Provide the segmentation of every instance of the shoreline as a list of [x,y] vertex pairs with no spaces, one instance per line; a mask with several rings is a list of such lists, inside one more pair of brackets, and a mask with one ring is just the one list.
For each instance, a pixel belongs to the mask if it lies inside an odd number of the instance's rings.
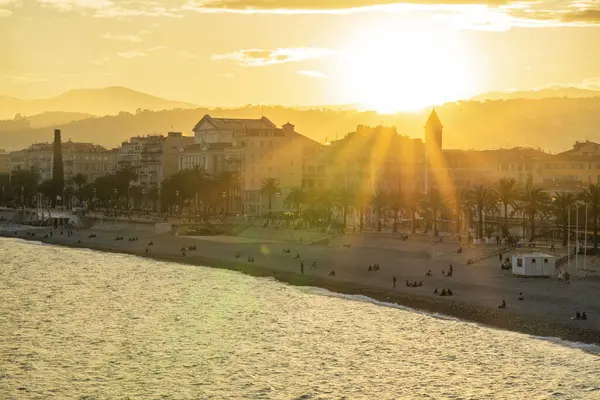
[[460,301],[456,298],[442,298],[418,294],[400,292],[375,286],[333,277],[306,274],[302,275],[296,272],[259,264],[251,264],[237,260],[227,260],[190,253],[187,257],[165,254],[147,254],[131,249],[118,249],[99,242],[71,243],[61,241],[59,237],[45,239],[41,237],[25,237],[15,236],[6,232],[0,232],[0,237],[27,240],[49,245],[56,245],[65,247],[131,255],[161,261],[235,271],[254,277],[271,278],[279,282],[294,286],[319,288],[343,295],[361,295],[377,301],[393,304],[428,313],[439,314],[492,328],[517,332],[537,337],[555,338],[579,343],[600,345],[600,332],[591,327],[573,326],[553,320],[511,311],[510,309],[500,310]]

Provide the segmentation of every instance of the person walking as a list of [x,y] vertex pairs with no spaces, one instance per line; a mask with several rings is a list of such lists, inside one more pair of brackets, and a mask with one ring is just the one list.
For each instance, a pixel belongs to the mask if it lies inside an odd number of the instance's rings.
[[394,275],[392,278],[393,278],[393,287],[396,288],[396,283],[397,279]]
[[301,274],[304,274],[304,265],[302,261],[301,262],[300,264]]

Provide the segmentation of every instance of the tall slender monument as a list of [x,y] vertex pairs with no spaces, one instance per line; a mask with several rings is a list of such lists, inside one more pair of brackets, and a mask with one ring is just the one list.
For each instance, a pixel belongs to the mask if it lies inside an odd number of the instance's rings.
[[442,168],[443,158],[442,149],[443,127],[434,107],[424,127],[425,129],[425,168],[424,193],[428,193],[430,188],[438,184],[435,180],[432,170]]
[[54,205],[58,195],[62,196],[64,185],[64,171],[62,153],[61,136],[61,132],[59,129],[55,129],[54,133],[53,154],[53,160],[52,181],[54,189],[54,197],[51,201]]

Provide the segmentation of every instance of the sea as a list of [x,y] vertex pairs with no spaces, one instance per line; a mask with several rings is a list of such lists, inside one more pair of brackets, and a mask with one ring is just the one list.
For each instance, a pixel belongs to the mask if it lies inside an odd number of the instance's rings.
[[341,295],[317,288],[289,286],[268,278],[257,278],[230,271],[156,261],[139,257],[47,245],[15,239],[0,239],[0,399],[421,399],[600,399],[600,349],[596,346],[530,336],[383,303],[365,297]]

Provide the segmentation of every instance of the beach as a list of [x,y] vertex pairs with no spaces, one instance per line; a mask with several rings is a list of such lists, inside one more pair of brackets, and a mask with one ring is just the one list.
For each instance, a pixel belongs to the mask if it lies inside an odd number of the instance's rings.
[[[552,278],[544,279],[516,277],[500,268],[495,245],[465,250],[465,254],[456,255],[457,244],[450,241],[438,242],[418,236],[411,236],[404,242],[387,236],[343,235],[333,238],[328,245],[301,244],[271,240],[223,236],[209,237],[190,237],[167,234],[157,235],[147,230],[78,229],[69,237],[66,231],[54,230],[51,237],[43,238],[51,231],[47,228],[22,228],[15,236],[14,230],[4,229],[2,236],[38,241],[49,244],[128,254],[164,261],[228,269],[259,277],[269,277],[291,285],[317,287],[344,294],[363,295],[383,302],[399,304],[419,310],[446,315],[481,324],[543,337],[555,337],[571,341],[600,344],[600,303],[597,298],[600,281],[596,278],[574,279],[567,285]],[[436,289],[451,289],[454,295],[450,297],[441,297],[433,294]],[[576,311],[585,311],[589,319],[585,321],[571,320]],[[405,280],[423,282],[422,287],[406,287]],[[447,271],[451,263],[454,271],[452,277],[443,276],[441,271]],[[465,261],[470,258],[485,258],[469,266]],[[378,263],[380,271],[369,272],[368,267]],[[496,308],[503,299],[507,302],[507,309]],[[187,250],[183,256],[181,247],[195,246],[196,250]],[[425,276],[428,270],[432,270],[433,276]],[[524,297],[523,301],[517,300],[521,292]],[[305,265],[303,275],[300,266],[301,262]],[[398,279],[393,287],[393,275]],[[248,257],[252,257],[255,262],[248,262]],[[114,240],[121,235],[124,240]],[[334,269],[336,276],[329,276]]]

